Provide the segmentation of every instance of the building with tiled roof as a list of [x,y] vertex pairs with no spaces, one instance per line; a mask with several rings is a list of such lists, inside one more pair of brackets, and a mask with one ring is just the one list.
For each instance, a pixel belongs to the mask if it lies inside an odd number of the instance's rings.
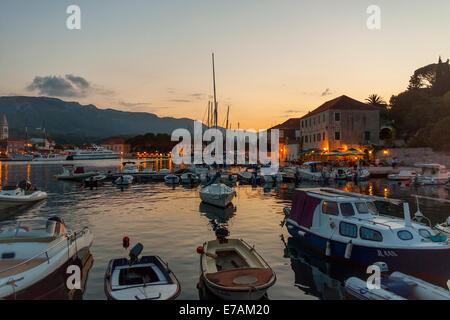
[[375,145],[379,144],[380,116],[380,112],[381,108],[361,102],[344,95],[326,102],[317,108],[300,118],[300,138],[302,146],[302,150],[314,149],[329,150],[345,150],[348,148],[371,144]]

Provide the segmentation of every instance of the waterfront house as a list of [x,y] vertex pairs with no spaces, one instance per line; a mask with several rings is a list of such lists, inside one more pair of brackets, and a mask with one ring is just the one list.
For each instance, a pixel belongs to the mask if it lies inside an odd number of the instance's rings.
[[126,143],[125,139],[121,138],[113,138],[108,140],[101,143],[101,147],[111,151],[123,154],[125,154],[129,153],[131,149],[130,145]]
[[269,129],[270,130],[275,129],[279,129],[279,137],[280,157],[280,161],[289,161],[296,160],[298,152],[300,151],[300,118],[291,118],[286,121]]
[[335,150],[346,151],[350,148],[360,148],[365,145],[379,145],[380,115],[381,108],[361,102],[344,95],[331,100],[326,102],[317,108],[300,118],[300,130],[301,150],[319,149],[323,151]]

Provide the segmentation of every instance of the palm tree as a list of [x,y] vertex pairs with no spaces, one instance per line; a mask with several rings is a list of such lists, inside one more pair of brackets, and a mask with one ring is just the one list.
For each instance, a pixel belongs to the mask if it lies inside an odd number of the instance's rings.
[[386,106],[386,103],[382,97],[377,94],[370,94],[368,98],[364,99],[370,104],[376,106]]

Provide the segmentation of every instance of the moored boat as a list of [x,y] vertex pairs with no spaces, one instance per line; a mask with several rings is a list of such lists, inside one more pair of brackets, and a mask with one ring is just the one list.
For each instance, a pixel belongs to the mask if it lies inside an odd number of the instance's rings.
[[98,172],[92,171],[90,171],[86,172],[84,168],[80,166],[76,167],[70,164],[68,165],[63,165],[63,172],[59,174],[55,175],[56,179],[61,180],[70,180],[79,181],[92,176],[98,175]]
[[76,264],[78,257],[83,256],[93,242],[93,236],[87,227],[75,232],[67,230],[63,220],[57,217],[48,218],[45,230],[30,230],[19,223],[16,228],[10,228],[0,232],[0,298],[13,299],[25,292],[44,283],[57,271],[72,264]]
[[433,185],[444,184],[448,183],[449,179],[449,173],[444,165],[436,164],[416,164],[415,166],[423,170],[414,178],[414,182],[420,185]]
[[373,283],[374,287],[368,288],[367,281],[361,279],[356,277],[351,277],[345,281],[345,287],[348,294],[358,299],[365,300],[450,300],[450,292],[447,290],[412,276],[399,272],[387,273],[389,272],[387,264],[383,262],[378,262],[373,265],[380,269],[381,273],[380,283],[377,288]]
[[114,259],[109,262],[104,279],[104,285],[105,293],[110,300],[169,300],[174,299],[179,295],[181,290],[179,282],[166,263],[158,256],[145,256],[139,257],[143,249],[142,244],[138,243],[130,250],[129,259],[125,258]]
[[180,177],[182,183],[185,184],[194,184],[200,182],[200,178],[196,174],[188,172],[183,174]]
[[3,187],[0,191],[0,209],[3,209],[20,206],[31,204],[41,201],[47,198],[47,193],[39,190],[35,187],[27,180],[23,180],[18,184],[8,185]]
[[180,179],[177,175],[171,174],[169,174],[164,177],[164,181],[168,184],[178,184],[180,183]]
[[103,174],[99,174],[99,175],[89,177],[85,179],[84,180],[84,186],[87,187],[94,188],[92,187],[97,187],[101,186],[106,179],[107,179],[107,175]]
[[236,195],[236,192],[231,188],[224,184],[220,183],[215,183],[216,179],[220,177],[220,173],[217,173],[213,179],[200,190],[199,194],[202,201],[206,203],[220,207],[224,207],[228,206]]
[[133,183],[134,179],[133,176],[129,175],[123,175],[114,180],[114,183],[119,186],[127,186]]
[[[437,284],[446,283],[450,276],[450,244],[446,237],[438,236],[430,227],[412,220],[410,215],[408,203],[398,200],[364,195],[328,188],[306,188],[295,190],[293,196],[292,209],[285,208],[285,220],[288,231],[295,238],[326,256],[345,261],[364,267],[371,265],[381,259],[395,270],[409,274],[424,277]],[[393,204],[403,205],[404,213],[404,219],[383,215],[379,213],[374,201],[388,201]]]
[[259,300],[264,296],[269,288],[275,284],[276,280],[276,275],[264,259],[256,252],[255,248],[251,246],[243,240],[237,239],[227,239],[228,233],[226,229],[220,228],[216,230],[217,239],[206,242],[196,250],[200,255],[201,278],[208,289],[218,297],[227,300]]
[[412,170],[402,170],[398,173],[387,174],[389,175],[387,176],[389,180],[395,180],[399,181],[410,180],[415,178],[417,174],[416,171]]

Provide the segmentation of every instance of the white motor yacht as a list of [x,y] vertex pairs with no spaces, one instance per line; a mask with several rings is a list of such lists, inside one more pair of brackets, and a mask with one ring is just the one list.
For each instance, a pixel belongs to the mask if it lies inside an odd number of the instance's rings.
[[57,217],[48,218],[45,230],[30,230],[20,223],[15,227],[4,230],[0,232],[0,299],[13,299],[18,295],[39,286],[46,281],[56,272],[62,268],[66,268],[78,258],[83,256],[87,252],[93,241],[93,236],[87,227],[75,232],[67,230],[63,220]]

